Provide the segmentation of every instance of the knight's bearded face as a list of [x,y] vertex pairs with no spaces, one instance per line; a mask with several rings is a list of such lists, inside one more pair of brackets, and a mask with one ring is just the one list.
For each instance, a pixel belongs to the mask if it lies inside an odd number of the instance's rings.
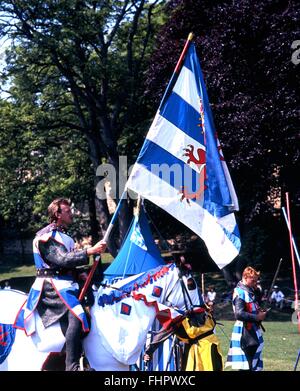
[[57,220],[58,225],[61,225],[66,227],[72,223],[73,219],[73,215],[70,206],[63,204],[62,204],[60,208],[60,212],[57,215],[58,219]]

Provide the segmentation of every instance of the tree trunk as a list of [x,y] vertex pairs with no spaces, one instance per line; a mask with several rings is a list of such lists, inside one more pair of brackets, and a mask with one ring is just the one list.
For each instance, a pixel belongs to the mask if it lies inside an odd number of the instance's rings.
[[123,205],[119,213],[119,220],[118,218],[119,224],[119,235],[117,243],[118,247],[120,248],[128,231],[130,225],[133,217],[133,204],[132,200],[126,201],[128,200],[124,200]]
[[238,258],[235,264],[235,275],[237,280],[241,280],[242,276],[242,274],[244,270],[247,266],[247,262],[246,260],[239,257]]
[[222,271],[224,278],[229,288],[231,288],[236,285],[237,281],[237,279],[235,273],[235,265],[232,265],[237,262],[233,261],[228,265],[223,268]]
[[[101,237],[103,238],[108,227],[110,220],[110,216],[106,199],[100,199],[96,196],[96,192],[95,190],[89,201],[89,205],[91,221],[91,228],[93,241],[98,241]],[[86,135],[89,145],[89,156],[94,168],[95,175],[94,184],[94,188],[96,189],[98,182],[96,175],[97,169],[100,163],[103,156],[101,156],[102,147],[102,143],[99,132],[95,132],[91,134],[87,132]],[[107,245],[108,249],[112,256],[115,256],[117,253],[117,249],[114,242],[112,233],[109,239]]]
[[100,228],[99,225],[97,218],[95,200],[95,190],[91,195],[88,201],[89,209],[90,224],[91,230],[92,242],[93,246],[97,241],[99,241]]

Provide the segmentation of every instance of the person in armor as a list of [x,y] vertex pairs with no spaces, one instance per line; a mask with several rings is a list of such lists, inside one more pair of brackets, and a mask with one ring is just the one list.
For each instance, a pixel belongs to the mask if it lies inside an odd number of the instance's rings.
[[33,242],[33,249],[35,265],[37,270],[37,277],[31,288],[24,312],[23,327],[27,335],[33,334],[35,330],[34,311],[38,312],[44,326],[48,327],[56,322],[60,321],[62,328],[65,332],[66,348],[65,371],[80,371],[79,361],[82,353],[82,332],[89,332],[89,326],[85,312],[78,299],[79,295],[79,286],[76,280],[76,267],[89,264],[89,256],[103,253],[106,248],[106,243],[100,241],[90,248],[74,252],[74,240],[67,234],[67,227],[74,221],[69,200],[62,198],[57,198],[48,206],[49,225],[37,232]]

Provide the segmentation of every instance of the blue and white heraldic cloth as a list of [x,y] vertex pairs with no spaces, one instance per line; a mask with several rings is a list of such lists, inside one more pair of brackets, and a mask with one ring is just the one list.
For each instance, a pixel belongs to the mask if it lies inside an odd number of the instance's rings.
[[71,311],[81,322],[83,331],[89,331],[89,327],[85,312],[78,299],[79,291],[79,285],[74,279],[75,266],[88,265],[88,258],[86,250],[78,251],[74,251],[74,240],[60,229],[53,224],[51,224],[38,232],[33,242],[33,250],[35,265],[37,269],[37,277],[32,286],[27,299],[19,311],[13,327],[23,329],[27,335],[32,335],[35,331],[35,312],[37,309],[45,327],[49,326],[60,319],[67,311]]
[[[263,369],[262,351],[264,343],[260,324],[255,320],[255,316],[258,312],[259,307],[255,297],[254,291],[250,288],[246,286],[240,281],[234,290],[233,295],[233,307],[236,319],[237,319],[234,325],[231,338],[230,346],[225,367],[231,366],[233,369],[259,371]],[[247,335],[253,335],[257,342],[256,350],[254,349],[252,359],[252,367],[251,369],[245,353],[246,348],[242,349],[242,337],[244,328],[247,328]],[[240,312],[237,308],[237,303],[244,308]]]

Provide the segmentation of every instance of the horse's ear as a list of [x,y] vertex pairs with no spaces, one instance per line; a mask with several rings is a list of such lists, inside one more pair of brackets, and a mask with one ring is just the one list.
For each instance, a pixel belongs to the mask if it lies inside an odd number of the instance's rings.
[[187,258],[187,254],[186,251],[173,251],[172,254],[174,261],[174,262],[178,268],[180,268],[183,272],[187,270],[191,270],[191,266]]
[[174,262],[175,263],[177,267],[180,267],[183,262],[184,262],[184,252],[182,251],[172,251],[172,255]]

